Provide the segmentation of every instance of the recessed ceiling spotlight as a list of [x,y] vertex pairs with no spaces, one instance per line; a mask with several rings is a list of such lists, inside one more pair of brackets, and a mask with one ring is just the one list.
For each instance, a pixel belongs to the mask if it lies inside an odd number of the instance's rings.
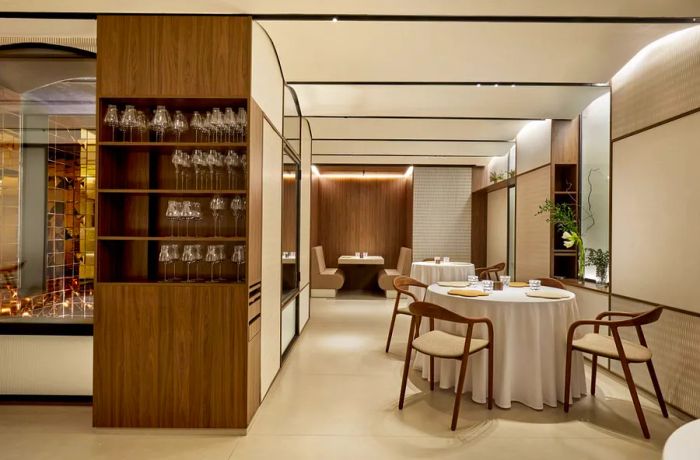
[[479,83],[478,82],[476,86],[478,87],[481,87],[481,84]]
[[511,87],[515,87],[516,85],[515,84],[511,84]]
[[494,87],[498,87],[499,86],[497,82],[496,84],[495,82]]
[[333,17],[332,20],[333,23],[338,22],[338,18],[337,17]]

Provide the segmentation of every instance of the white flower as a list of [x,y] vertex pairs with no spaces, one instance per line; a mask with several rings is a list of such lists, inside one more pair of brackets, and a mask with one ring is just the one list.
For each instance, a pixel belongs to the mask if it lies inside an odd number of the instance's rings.
[[578,236],[575,232],[573,233],[569,233],[568,231],[564,231],[562,235],[562,239],[564,240],[564,246],[567,248],[572,248],[576,243],[577,245],[578,238],[579,240]]

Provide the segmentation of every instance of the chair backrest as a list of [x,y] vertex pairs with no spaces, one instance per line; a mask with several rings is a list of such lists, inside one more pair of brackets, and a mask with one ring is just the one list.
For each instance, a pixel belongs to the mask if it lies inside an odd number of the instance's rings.
[[490,266],[476,269],[476,275],[479,276],[479,279],[491,279],[491,274],[493,274],[496,281],[498,280],[498,273],[505,269],[505,264],[506,263],[503,262]]
[[409,304],[409,309],[414,316],[426,317],[426,318],[465,324],[474,323],[474,319],[462,316],[435,304],[427,302],[417,301]]
[[412,257],[412,252],[410,248],[405,247],[401,247],[400,251],[397,265],[396,269],[403,275],[409,275],[410,273]]
[[322,246],[317,246],[312,248],[312,260],[313,270],[318,273],[322,273],[326,268],[325,260]]
[[652,323],[657,321],[660,317],[663,311],[663,307],[655,307],[654,309],[639,313],[638,315],[627,320],[624,320],[617,324],[620,326],[640,326]]
[[401,293],[410,296],[414,301],[418,301],[415,295],[409,291],[409,287],[419,287],[425,289],[429,286],[419,281],[414,279],[407,276],[397,276],[393,281],[393,285],[397,292],[397,303]]
[[541,281],[541,285],[543,286],[561,289],[566,290],[566,288],[564,284],[560,281],[552,278],[536,278]]

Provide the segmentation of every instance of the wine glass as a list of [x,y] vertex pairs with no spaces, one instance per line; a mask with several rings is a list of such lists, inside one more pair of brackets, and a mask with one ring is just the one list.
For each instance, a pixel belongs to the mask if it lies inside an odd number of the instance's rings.
[[112,128],[112,141],[116,140],[115,139],[115,128],[119,126],[120,123],[118,110],[116,105],[109,104],[103,121],[104,121],[105,125]]
[[220,229],[220,225],[221,211],[226,208],[224,198],[216,194],[210,201],[210,208],[213,212],[214,220],[214,237],[218,236],[218,230]]
[[183,250],[182,256],[181,260],[186,263],[186,282],[192,282],[196,280],[190,278],[190,265],[195,262],[196,262],[197,258],[196,250],[195,245],[184,245]]
[[[173,200],[169,200],[166,212],[166,217],[170,222],[170,237],[174,236],[174,222],[180,219],[182,215],[182,203],[178,201]],[[179,225],[178,227],[178,234],[179,232]]]
[[210,264],[210,278],[209,282],[214,282],[214,265],[218,260],[217,245],[208,245],[206,255],[204,260]]
[[180,168],[182,164],[182,150],[175,149],[171,157],[171,162],[175,168],[175,189],[179,191],[179,185],[180,183],[179,178],[180,172]]
[[198,142],[198,134],[200,133],[204,134],[203,123],[204,121],[201,115],[198,111],[194,111],[192,117],[190,121],[190,125],[195,133],[195,142]]
[[[211,148],[206,158],[207,164],[209,168],[210,184],[211,189],[219,189],[218,183],[219,175],[216,169],[218,167],[223,167],[223,155],[219,152]],[[214,183],[215,173],[216,171],[216,175],[217,183]]]
[[187,131],[189,127],[187,120],[183,114],[180,110],[176,110],[172,123],[172,128],[176,135],[176,141],[180,143],[181,134]]
[[122,115],[120,123],[125,134],[127,128],[129,131],[129,141],[131,142],[133,138],[132,136],[133,128],[137,126],[137,114],[134,105],[127,105]]
[[240,281],[240,265],[245,262],[245,246],[241,245],[236,245],[231,258],[232,262],[236,263],[237,267],[236,281]]
[[216,247],[216,254],[218,262],[219,278],[218,276],[217,281],[222,281],[226,280],[222,277],[222,262],[227,259],[226,258],[225,248],[223,244],[217,244]]
[[230,205],[234,218],[234,235],[238,237],[238,224],[239,218],[243,211],[243,201],[241,196],[236,195],[231,201]]
[[181,218],[185,221],[186,227],[186,232],[185,236],[189,237],[189,221],[195,219],[195,214],[193,210],[193,202],[188,200],[182,202],[182,207]]
[[168,281],[167,276],[167,266],[170,261],[170,253],[168,247],[169,245],[165,244],[167,245],[161,245],[160,249],[159,258],[159,262],[162,262],[164,265],[164,277],[163,282],[167,282]]
[[140,136],[140,141],[143,142],[144,140],[144,135],[148,130],[148,124],[145,113],[139,110],[136,116],[136,125],[137,131]]
[[191,204],[191,218],[194,222],[195,229],[194,230],[195,236],[197,236],[197,224],[202,221],[203,217],[202,215],[201,204],[200,202],[192,201]]
[[205,188],[204,179],[204,175],[203,170],[208,167],[207,159],[203,151],[199,149],[195,149],[191,157],[191,159],[195,172],[195,189]]
[[223,132],[224,124],[224,119],[223,115],[221,111],[218,107],[212,108],[211,119],[211,124],[214,130],[215,139],[213,140],[218,143],[220,134]]
[[241,108],[238,109],[237,119],[238,119],[239,130],[241,135],[241,141],[245,141],[245,136],[247,124],[247,114],[245,109],[241,107]]
[[170,244],[168,251],[171,262],[173,266],[173,276],[172,281],[177,281],[181,280],[176,276],[176,261],[180,260],[180,249],[179,245],[175,244]]
[[212,118],[211,112],[207,111],[203,121],[203,129],[204,131],[207,135],[207,141],[211,143],[211,136],[213,131]]
[[156,142],[160,135],[160,141],[163,141],[164,135],[166,131],[170,126],[169,122],[170,116],[164,105],[159,105],[156,109],[153,118],[150,123],[150,127],[156,134]]
[[231,107],[226,107],[224,113],[224,123],[225,129],[227,136],[227,141],[233,141],[233,134],[235,133],[236,125],[236,115]]
[[190,171],[193,166],[192,160],[190,154],[182,150],[181,157],[181,165],[182,169],[181,180],[181,189],[189,189],[189,179],[191,175]]
[[195,244],[194,246],[193,244],[195,255],[195,277],[194,281],[197,282],[203,281],[202,280],[199,275],[199,264],[203,259],[203,246],[200,244]]
[[239,157],[233,149],[229,149],[225,158],[224,159],[224,163],[227,169],[228,175],[228,188],[231,189],[235,186],[235,177],[234,170],[238,166],[240,162]]

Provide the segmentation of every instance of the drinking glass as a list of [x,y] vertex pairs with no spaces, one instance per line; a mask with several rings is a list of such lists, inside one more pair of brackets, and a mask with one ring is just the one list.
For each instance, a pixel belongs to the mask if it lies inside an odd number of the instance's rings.
[[[219,176],[218,172],[216,168],[223,167],[223,155],[219,152],[217,150],[211,149],[206,157],[207,164],[209,168],[209,177],[210,187],[212,190],[219,189],[218,184],[218,180]],[[215,173],[217,178],[217,184],[215,185],[214,181]]]
[[217,244],[216,247],[216,253],[218,261],[218,264],[219,276],[216,281],[225,281],[225,280],[222,276],[222,262],[226,259],[225,248],[223,244]]
[[224,198],[216,194],[210,201],[210,208],[213,212],[214,220],[214,237],[219,236],[220,222],[221,215],[220,211],[225,210],[226,206]]
[[203,126],[204,121],[201,115],[198,111],[194,111],[192,117],[190,121],[190,125],[194,131],[195,135],[195,142],[199,142],[198,136],[201,132],[202,138],[204,133],[204,124]]
[[532,279],[528,281],[530,289],[533,290],[539,290],[541,287],[541,281],[542,280]]
[[181,155],[181,165],[182,169],[181,180],[181,189],[189,189],[189,179],[191,176],[190,170],[192,169],[193,165],[191,155],[183,151]]
[[360,258],[361,257],[361,253],[359,252],[355,252],[355,256],[356,258]]
[[164,265],[164,277],[163,282],[167,282],[168,281],[167,274],[167,266],[170,261],[170,255],[168,245],[161,245],[160,249],[159,258],[159,262],[162,262]]
[[475,284],[479,282],[479,277],[475,275],[468,275],[468,282],[471,284]]
[[148,124],[146,116],[144,112],[139,110],[136,116],[136,125],[137,131],[140,136],[140,141],[143,142],[144,140],[144,135],[148,130]]
[[221,134],[222,134],[225,127],[224,122],[224,118],[223,114],[219,108],[216,107],[212,109],[211,118],[211,124],[214,130],[214,137],[215,135],[214,141],[216,142],[220,141]]
[[499,280],[502,282],[504,287],[508,287],[509,286],[511,277],[506,275],[501,275],[500,277],[499,275]]
[[129,141],[131,142],[133,139],[132,135],[134,127],[137,127],[137,113],[133,105],[127,105],[124,111],[120,122],[122,130],[124,131],[124,135],[126,135],[126,130],[129,129]]
[[201,282],[202,280],[199,275],[199,264],[203,259],[203,247],[201,244],[197,244],[193,246],[195,254],[195,277],[194,281],[197,282]]
[[[174,225],[175,221],[179,221],[182,216],[182,203],[178,201],[173,200],[169,200],[166,212],[166,217],[170,222],[170,237],[174,236]],[[179,232],[179,224],[178,226],[178,234]]]
[[191,159],[195,172],[195,189],[199,190],[205,188],[204,179],[204,169],[208,167],[207,159],[203,151],[199,149],[195,149],[192,154]]
[[118,110],[116,105],[110,104],[107,109],[106,114],[103,121],[104,121],[105,125],[112,128],[112,141],[116,140],[115,139],[115,128],[119,126],[120,123]]
[[486,292],[491,292],[493,289],[493,283],[495,283],[491,280],[484,280],[482,281],[483,291]]
[[203,121],[203,129],[204,131],[207,135],[207,141],[211,143],[211,136],[213,132],[212,117],[212,116],[211,112],[207,111]]
[[180,168],[183,162],[182,156],[183,152],[182,150],[176,149],[173,153],[171,157],[171,162],[175,168],[175,189],[178,190],[180,189],[180,183],[179,179],[180,173]]
[[203,220],[202,211],[200,202],[193,201],[191,204],[191,218],[194,222],[194,233],[196,237],[198,233],[197,228],[197,224]]
[[230,207],[232,211],[234,218],[234,236],[238,236],[238,222],[240,217],[244,210],[243,205],[243,201],[241,197],[237,195],[231,200]]
[[364,258],[368,257],[368,252],[363,252],[362,255]]
[[172,281],[177,281],[181,280],[176,276],[176,263],[180,258],[180,249],[179,245],[175,244],[168,245],[168,250],[170,261],[173,266],[173,276]]
[[214,264],[218,262],[218,257],[216,247],[216,245],[208,245],[206,255],[204,259],[206,262],[210,263],[210,278],[209,282],[214,282]]
[[177,142],[180,142],[181,134],[187,131],[189,127],[188,123],[185,117],[180,110],[176,110],[175,113],[172,124],[172,129],[176,134],[176,138]]
[[233,134],[235,133],[236,125],[236,115],[231,107],[226,107],[224,111],[224,116],[223,120],[225,128],[225,131],[227,135],[227,141],[230,142],[233,140]]
[[237,118],[238,124],[241,141],[245,141],[245,135],[247,124],[247,114],[245,108],[238,108]]
[[231,258],[232,262],[236,263],[237,267],[236,280],[238,283],[240,280],[240,268],[241,264],[245,262],[245,246],[241,245],[236,245]]
[[228,188],[230,189],[235,188],[235,177],[234,170],[239,166],[240,162],[238,154],[233,150],[229,149],[226,156],[223,160],[228,172]]
[[186,263],[187,270],[186,271],[186,282],[192,282],[196,280],[190,278],[190,265],[197,261],[197,257],[195,245],[184,245],[183,250],[182,256],[181,260]]
[[185,222],[186,228],[186,232],[185,236],[189,237],[189,221],[194,219],[195,215],[194,214],[193,205],[192,201],[187,200],[182,202],[182,206],[181,217]]
[[442,261],[445,263],[449,263],[450,261],[450,257],[443,257]]
[[167,130],[170,126],[170,116],[167,110],[164,105],[159,105],[156,109],[153,118],[150,123],[150,127],[156,134],[156,140],[157,142],[160,135],[160,141],[164,141],[164,135]]

